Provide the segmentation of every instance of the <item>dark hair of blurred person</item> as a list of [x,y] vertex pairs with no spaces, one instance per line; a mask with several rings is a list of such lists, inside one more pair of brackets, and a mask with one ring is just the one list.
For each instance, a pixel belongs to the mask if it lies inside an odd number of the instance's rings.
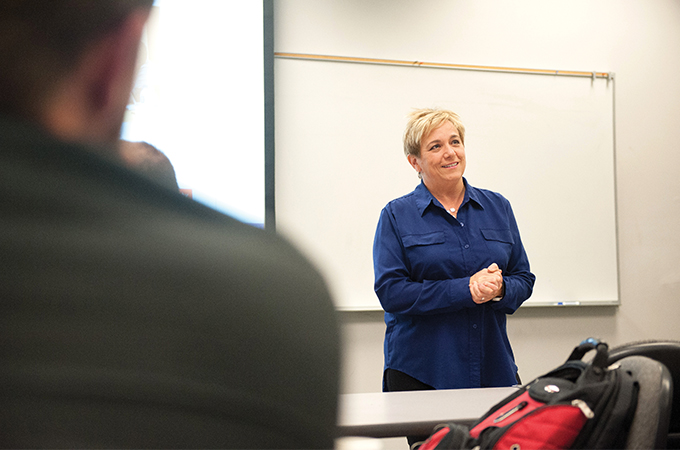
[[154,146],[144,141],[133,141],[121,140],[119,149],[121,158],[124,164],[133,169],[136,170],[160,184],[174,190],[179,190],[178,184],[175,171],[171,161],[165,154]]

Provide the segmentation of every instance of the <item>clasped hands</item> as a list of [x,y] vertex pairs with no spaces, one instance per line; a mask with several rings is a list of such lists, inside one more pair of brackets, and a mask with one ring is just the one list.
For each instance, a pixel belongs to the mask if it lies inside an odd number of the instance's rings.
[[491,300],[496,297],[503,295],[503,280],[502,271],[495,262],[488,267],[481,270],[470,277],[470,282],[469,286],[473,301],[477,304],[482,304]]

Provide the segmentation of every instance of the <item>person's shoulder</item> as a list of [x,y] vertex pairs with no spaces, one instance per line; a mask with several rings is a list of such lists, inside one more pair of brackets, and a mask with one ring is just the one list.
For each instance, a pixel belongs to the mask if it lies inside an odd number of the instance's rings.
[[418,197],[418,190],[417,188],[412,191],[408,193],[394,199],[390,201],[386,204],[385,209],[397,209],[404,208],[413,207]]
[[476,187],[474,186],[468,185],[468,189],[470,190],[470,194],[471,198],[475,199],[482,203],[485,201],[489,201],[495,204],[501,203],[504,204],[509,204],[508,200],[503,194],[489,189]]
[[388,202],[386,206],[402,206],[409,205],[413,204],[413,203],[415,199],[415,194],[414,192],[410,192],[410,193],[403,195],[392,200]]
[[251,262],[253,268],[259,267],[278,272],[281,268],[294,269],[310,273],[316,272],[311,264],[291,242],[279,234],[241,221],[192,200],[177,196],[175,205],[167,204],[171,209],[168,215],[169,221],[174,221],[178,229],[185,229],[194,235],[186,238],[181,234],[174,237],[190,248],[204,248],[204,256],[217,261]]

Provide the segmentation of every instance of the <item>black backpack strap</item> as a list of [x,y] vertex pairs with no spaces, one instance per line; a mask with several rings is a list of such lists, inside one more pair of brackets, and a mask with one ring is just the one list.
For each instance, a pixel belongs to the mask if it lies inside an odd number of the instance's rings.
[[[572,352],[564,366],[568,367],[575,364],[577,365],[581,364],[586,378],[593,380],[601,379],[605,376],[608,365],[608,356],[609,358],[608,346],[606,343],[591,337],[581,342]],[[582,361],[583,357],[593,349],[596,353],[592,361],[588,364]]]
[[604,346],[606,352],[608,348],[607,344],[595,338],[590,337],[584,340],[576,347],[574,349],[566,361],[582,360],[586,353],[594,349],[601,348]]

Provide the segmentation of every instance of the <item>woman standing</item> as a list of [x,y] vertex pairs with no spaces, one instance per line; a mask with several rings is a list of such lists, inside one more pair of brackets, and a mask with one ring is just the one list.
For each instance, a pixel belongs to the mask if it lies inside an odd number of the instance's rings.
[[466,166],[464,141],[465,129],[457,114],[447,110],[423,109],[412,113],[404,135],[404,150],[409,162],[422,180],[414,191],[387,204],[381,213],[374,242],[375,291],[385,311],[386,332],[384,344],[385,368],[382,390],[390,391],[511,386],[518,383],[517,368],[506,330],[506,316],[513,313],[531,295],[534,281],[510,203],[498,193],[474,187],[463,177]]

